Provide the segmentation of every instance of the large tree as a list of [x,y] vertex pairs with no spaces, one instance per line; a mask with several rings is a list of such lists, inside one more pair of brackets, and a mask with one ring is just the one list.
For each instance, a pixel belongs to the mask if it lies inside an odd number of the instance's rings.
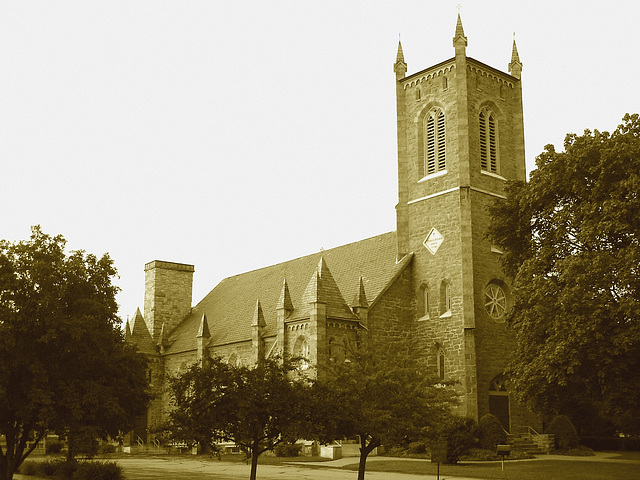
[[344,346],[344,355],[338,354],[326,369],[326,380],[315,384],[314,407],[310,414],[312,431],[322,440],[336,439],[358,436],[360,440],[360,454],[358,480],[364,480],[367,457],[375,448],[384,445],[398,445],[423,438],[451,417],[451,408],[459,402],[450,383],[441,381],[432,369],[418,363],[412,354],[411,341],[397,340],[383,344],[367,341],[358,346],[347,342]]
[[583,135],[570,134],[566,136],[564,152],[557,152],[551,144],[538,157],[528,183],[511,183],[507,189],[507,199],[496,204],[492,211],[492,221],[489,237],[504,250],[504,268],[514,278],[513,289],[514,305],[507,321],[516,331],[518,344],[511,370],[511,384],[519,398],[541,413],[566,413],[579,423],[586,421],[586,415],[577,418],[577,412],[600,412],[614,422],[621,431],[640,433],[640,421],[637,413],[640,407],[640,120],[637,114],[627,115],[614,133],[585,131]]
[[171,379],[170,388],[174,408],[171,412],[166,427],[176,440],[189,441],[195,440],[205,447],[215,441],[230,441],[241,447],[251,459],[251,480],[255,480],[259,456],[282,442],[294,441],[302,436],[300,427],[305,416],[306,397],[308,382],[304,377],[297,375],[294,364],[272,360],[264,360],[254,367],[228,365],[218,358],[212,358],[191,367],[188,371]]
[[119,431],[131,428],[136,418],[143,413],[148,401],[145,360],[125,344],[118,317],[115,296],[117,288],[112,281],[117,273],[108,254],[100,258],[81,251],[65,252],[66,242],[62,236],[49,236],[34,226],[30,240],[13,243],[0,240],[0,433],[6,437],[6,448],[0,451],[0,476],[9,479],[47,431],[68,434],[72,457],[75,437],[89,429],[97,436],[117,435]]

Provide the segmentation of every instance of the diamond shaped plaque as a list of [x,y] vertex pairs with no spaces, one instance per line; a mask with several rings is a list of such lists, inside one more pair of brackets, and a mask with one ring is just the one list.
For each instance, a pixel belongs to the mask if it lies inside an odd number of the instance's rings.
[[433,227],[425,239],[423,244],[434,256],[445,238]]

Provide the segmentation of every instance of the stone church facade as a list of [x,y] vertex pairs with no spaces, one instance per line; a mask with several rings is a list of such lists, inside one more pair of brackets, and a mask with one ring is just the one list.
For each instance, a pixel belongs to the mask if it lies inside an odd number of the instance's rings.
[[509,284],[500,267],[501,252],[485,238],[489,220],[489,206],[503,197],[506,180],[526,180],[521,79],[522,65],[514,42],[508,74],[466,56],[467,41],[459,15],[453,39],[454,57],[408,76],[401,44],[394,64],[397,104],[398,176],[397,230],[371,238],[225,279],[192,307],[192,265],[159,261],[146,263],[144,308],[126,326],[126,337],[150,358],[149,382],[156,397],[136,434],[149,442],[147,429],[162,419],[168,407],[164,381],[210,353],[231,363],[254,364],[259,357],[283,353],[306,356],[311,366],[324,363],[340,355],[340,347],[345,340],[356,342],[364,332],[387,343],[408,336],[418,340],[420,361],[443,379],[457,380],[462,402],[457,413],[477,419],[488,412],[496,414],[507,431],[526,425],[539,426],[539,421],[509,396],[504,372],[514,341],[503,320],[511,301]]

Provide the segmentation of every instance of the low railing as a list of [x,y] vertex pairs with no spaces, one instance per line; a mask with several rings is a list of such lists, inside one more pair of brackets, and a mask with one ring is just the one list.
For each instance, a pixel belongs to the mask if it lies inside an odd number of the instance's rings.
[[515,434],[531,442],[541,451],[548,454],[554,447],[554,434],[540,434],[532,426],[520,426],[515,428],[514,427]]

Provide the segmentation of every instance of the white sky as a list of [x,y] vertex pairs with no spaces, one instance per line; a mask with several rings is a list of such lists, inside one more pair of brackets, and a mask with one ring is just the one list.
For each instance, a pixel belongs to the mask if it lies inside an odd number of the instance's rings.
[[[397,196],[394,64],[399,32],[410,74],[452,57],[458,0],[386,1],[172,1],[2,0],[0,12],[0,237],[13,241],[28,238],[31,225],[40,224],[47,233],[65,235],[70,248],[111,255],[119,272],[121,315],[125,318],[143,304],[144,264],[155,259],[195,264],[194,305],[224,277],[394,230]],[[462,19],[468,42],[467,55],[506,72],[514,31],[522,64],[527,166],[529,171],[546,143],[561,149],[565,134],[589,129],[613,130],[626,112],[640,112],[639,76],[640,3],[633,1],[462,1]]]

